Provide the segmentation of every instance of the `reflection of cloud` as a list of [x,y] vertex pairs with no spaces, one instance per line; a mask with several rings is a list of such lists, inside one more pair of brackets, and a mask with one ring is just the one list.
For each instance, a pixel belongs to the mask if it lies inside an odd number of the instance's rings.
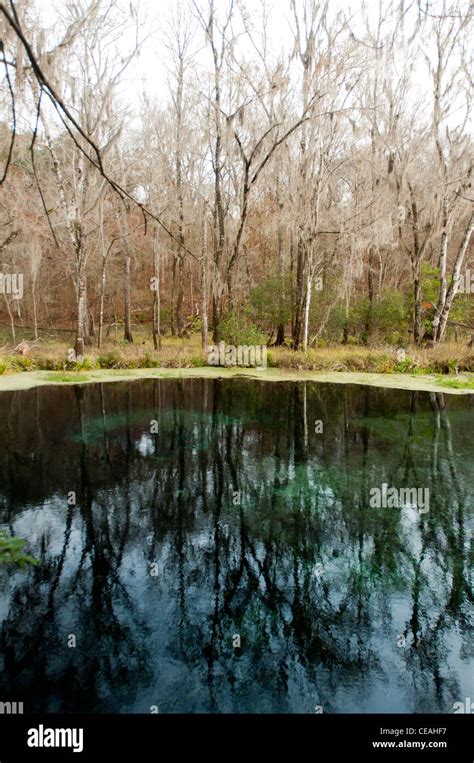
[[[38,459],[24,459],[26,495],[12,521],[15,532],[28,539],[35,557],[44,549],[43,567],[12,575],[8,582],[8,609],[3,608],[3,635],[14,651],[0,682],[29,680],[34,697],[62,695],[65,706],[90,700],[90,709],[148,712],[152,704],[162,712],[193,711],[312,712],[318,703],[328,712],[442,710],[463,691],[468,660],[464,578],[466,549],[456,541],[460,502],[448,500],[459,485],[470,485],[471,463],[466,455],[457,457],[456,472],[442,471],[429,521],[436,522],[434,534],[412,507],[382,512],[370,511],[365,497],[373,475],[399,474],[415,451],[420,478],[431,473],[433,416],[423,395],[417,397],[421,415],[389,418],[386,405],[409,411],[409,394],[354,387],[337,389],[308,384],[305,410],[310,421],[321,417],[321,409],[331,410],[325,440],[310,434],[304,450],[301,438],[303,407],[297,384],[267,385],[237,381],[185,383],[172,380],[160,383],[160,394],[177,407],[159,409],[160,433],[157,438],[147,432],[156,384],[134,384],[130,416],[119,418],[125,398],[112,389],[105,419],[97,387],[84,391],[85,439],[64,439],[60,458],[46,461],[62,409],[67,410],[67,426],[79,430],[66,405],[69,389],[39,391],[55,403],[49,436],[36,446]],[[467,403],[456,399],[450,422],[453,453],[468,454],[471,430]],[[26,428],[23,451],[31,447],[37,400],[29,392],[11,427]],[[72,465],[82,464],[73,479],[79,504],[70,510],[61,495],[71,488]],[[65,632],[77,632],[80,649],[65,655],[63,645]],[[383,418],[398,431],[387,449]],[[0,453],[0,474],[7,474],[6,489],[10,489],[7,454]],[[439,440],[438,463],[446,462],[446,441]],[[243,640],[237,656],[230,640],[237,632]],[[241,490],[241,505],[232,505],[233,488]],[[209,409],[200,411],[204,384]],[[406,649],[400,649],[396,639],[406,632]],[[104,456],[104,430],[112,464]],[[34,490],[53,496],[40,502]],[[435,693],[433,675],[439,677],[439,696]],[[157,576],[149,575],[149,563],[156,564]],[[185,410],[181,394],[196,410]],[[360,416],[368,404],[373,415]]]

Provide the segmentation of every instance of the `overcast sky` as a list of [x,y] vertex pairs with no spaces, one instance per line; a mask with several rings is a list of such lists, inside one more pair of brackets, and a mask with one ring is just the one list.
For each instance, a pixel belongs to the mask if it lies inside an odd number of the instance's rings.
[[[139,20],[142,24],[141,35],[144,40],[140,48],[140,54],[131,65],[125,75],[119,91],[122,102],[126,103],[135,115],[139,115],[144,92],[148,99],[163,105],[169,98],[167,60],[169,56],[165,46],[169,21],[180,0],[135,0]],[[293,43],[293,21],[289,0],[263,0],[269,15],[268,35],[272,45],[272,52],[276,58],[282,50],[290,50]],[[361,1],[330,0],[330,13],[333,17],[342,10],[346,18],[350,17],[350,27],[356,38],[363,36],[365,28]],[[412,95],[415,101],[421,100],[430,85],[426,63],[420,55]],[[35,0],[40,11],[42,22],[50,26],[54,24],[57,9],[63,5],[63,0]],[[257,35],[262,28],[262,0],[240,0],[245,6]],[[204,46],[204,35],[196,20],[197,31],[195,47],[201,51],[196,57],[195,68],[205,67],[209,63],[209,48]],[[379,6],[386,7],[388,0],[366,0],[367,14],[371,27],[375,30],[379,15]],[[255,55],[245,38],[239,38],[238,53],[241,57],[245,55]],[[123,39],[125,48],[133,44],[134,37],[131,29],[124,28]],[[454,125],[463,114],[463,104],[459,103],[456,113],[451,116],[450,123]],[[221,10],[227,8],[228,0],[216,0],[216,9]],[[117,4],[128,9],[129,0],[117,0]],[[401,71],[405,62],[401,53],[398,65]],[[442,0],[433,0],[432,10],[439,6]],[[201,7],[207,5],[207,0],[197,0]],[[391,21],[385,25],[385,32],[390,32]],[[298,0],[302,7],[305,0]],[[411,3],[405,0],[405,7]],[[191,0],[184,5],[191,5]]]

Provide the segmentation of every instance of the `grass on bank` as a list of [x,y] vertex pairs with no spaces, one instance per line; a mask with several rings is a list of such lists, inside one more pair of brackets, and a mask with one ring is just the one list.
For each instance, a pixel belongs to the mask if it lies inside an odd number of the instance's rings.
[[[0,346],[4,344],[3,353],[0,349],[0,374],[39,370],[53,372],[55,382],[58,374],[66,374],[64,380],[71,381],[73,373],[79,382],[81,372],[105,369],[180,369],[206,367],[208,363],[201,350],[199,333],[195,333],[186,338],[163,337],[161,351],[155,352],[148,332],[137,330],[133,345],[119,340],[109,339],[100,350],[93,346],[87,347],[84,359],[78,363],[68,360],[68,351],[74,344],[74,334],[52,333],[33,346],[27,356],[13,355],[13,345],[4,345],[8,338],[0,334]],[[455,380],[456,373],[474,372],[474,351],[465,344],[450,342],[433,348],[412,346],[407,348],[405,361],[397,361],[396,348],[391,346],[368,347],[336,345],[296,352],[286,347],[272,347],[268,349],[267,367],[285,370],[325,372],[359,372],[389,374],[433,374],[455,377],[446,382],[445,386],[465,385],[470,383]]]

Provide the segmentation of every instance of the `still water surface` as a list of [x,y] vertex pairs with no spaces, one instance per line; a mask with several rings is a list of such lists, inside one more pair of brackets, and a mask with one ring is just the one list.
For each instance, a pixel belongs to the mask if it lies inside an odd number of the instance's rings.
[[[24,701],[25,711],[68,712],[230,712],[453,712],[453,703],[474,697],[470,536],[473,524],[474,462],[474,398],[317,383],[267,383],[249,380],[166,380],[47,388],[0,394],[0,525],[26,539],[40,566],[19,571],[0,566],[0,700]],[[370,507],[370,489],[383,485],[429,489],[429,511],[422,513],[410,502],[398,508]]]

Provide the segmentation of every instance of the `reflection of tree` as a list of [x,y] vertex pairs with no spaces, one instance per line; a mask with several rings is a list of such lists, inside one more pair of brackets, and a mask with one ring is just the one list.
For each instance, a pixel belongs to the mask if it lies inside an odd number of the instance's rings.
[[[62,493],[78,484],[78,508],[63,509],[61,546],[43,542],[41,571],[29,573],[37,589],[18,584],[2,634],[8,680],[26,687],[34,675],[44,681],[45,697],[60,692],[68,709],[89,704],[105,710],[133,706],[134,694],[152,686],[161,710],[309,710],[321,703],[327,711],[350,708],[340,694],[354,687],[371,705],[371,685],[389,679],[392,672],[409,671],[410,681],[400,705],[409,710],[449,710],[458,690],[457,676],[445,668],[451,632],[458,626],[467,652],[467,555],[464,540],[469,471],[455,455],[463,441],[454,403],[452,416],[440,398],[356,388],[290,384],[267,385],[252,382],[158,381],[145,384],[75,389],[79,439],[64,445],[68,470]],[[369,488],[382,483],[429,485],[432,496],[429,515],[412,524],[399,512],[369,508]],[[79,648],[66,652],[64,633],[77,632]],[[88,429],[97,416],[103,433],[92,438]],[[393,610],[395,600],[404,600],[403,619]],[[14,433],[22,414],[20,408],[8,425]],[[324,420],[324,435],[313,432],[316,419]],[[156,580],[149,575],[149,564],[155,562],[160,570]],[[406,635],[406,650],[397,649],[397,636]],[[242,649],[233,649],[232,635],[240,634]],[[19,646],[12,652],[15,628],[20,630]],[[150,419],[159,421],[158,433],[150,434]],[[36,441],[48,448],[46,433]],[[167,673],[169,660],[180,670]]]
[[[88,448],[85,435],[86,421],[83,401],[84,389],[75,387],[80,427],[83,434],[79,465],[78,510],[82,527],[83,546],[74,571],[64,569],[67,562],[71,565],[71,536],[76,509],[65,506],[64,540],[59,554],[53,559],[49,556],[46,542],[42,542],[41,568],[30,578],[31,585],[15,598],[7,621],[2,628],[2,650],[6,655],[3,680],[9,684],[9,695],[16,694],[29,698],[32,679],[41,686],[41,697],[35,696],[25,703],[29,710],[53,710],[59,705],[62,709],[90,711],[97,709],[113,712],[129,700],[130,685],[147,675],[143,638],[145,631],[139,623],[133,600],[118,575],[130,527],[128,517],[130,506],[128,490],[129,480],[125,481],[125,521],[123,531],[112,536],[108,518],[113,508],[105,502],[99,505],[95,501],[90,477]],[[77,648],[67,648],[67,635],[76,634]],[[130,458],[131,438],[127,429],[126,460]],[[76,486],[75,476],[70,474],[71,489]],[[118,616],[122,607],[126,616]]]

